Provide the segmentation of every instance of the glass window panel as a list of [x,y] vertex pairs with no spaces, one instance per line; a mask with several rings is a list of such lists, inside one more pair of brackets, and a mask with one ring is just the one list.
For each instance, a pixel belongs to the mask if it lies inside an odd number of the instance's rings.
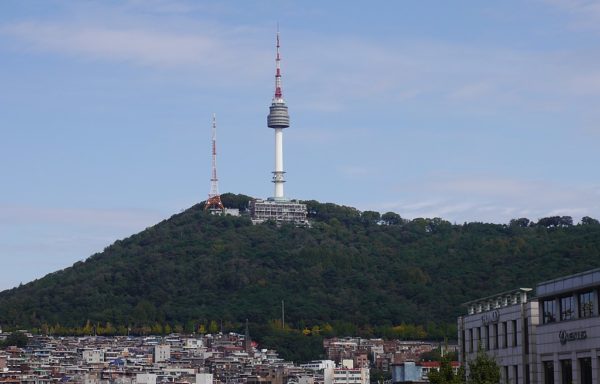
[[573,384],[572,375],[572,363],[570,359],[568,360],[560,360],[561,370],[562,384]]
[[594,309],[593,296],[593,292],[585,292],[579,294],[579,318],[592,317]]
[[575,308],[573,296],[570,296],[566,297],[562,297],[560,300],[560,320],[570,320],[575,318]]
[[591,358],[581,358],[580,360],[579,358],[580,370],[580,383],[583,384],[592,384],[592,373]]
[[553,300],[547,300],[543,302],[543,324],[555,322],[556,320],[556,314],[555,301]]
[[544,361],[543,364],[544,384],[554,384],[554,366],[552,361]]

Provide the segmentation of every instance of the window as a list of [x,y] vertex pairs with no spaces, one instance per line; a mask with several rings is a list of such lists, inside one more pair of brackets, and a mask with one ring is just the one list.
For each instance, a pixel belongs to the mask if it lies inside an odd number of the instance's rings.
[[490,337],[491,327],[492,326],[488,325],[485,330],[486,334],[486,350],[490,350],[491,349],[490,342]]
[[575,309],[574,300],[573,296],[569,296],[567,297],[562,297],[560,300],[560,320],[570,320],[575,318]]
[[515,365],[513,367],[513,372],[514,378],[513,383],[515,384],[519,384],[518,376],[519,378],[518,371],[518,367],[519,366]]
[[502,324],[503,338],[503,348],[507,348],[508,346],[508,335],[507,322],[503,322]]
[[546,361],[544,362],[543,363],[543,368],[544,384],[554,384],[554,368],[553,361]]
[[461,359],[462,361],[466,361],[466,333],[464,329],[463,329],[461,333],[462,342],[461,347]]
[[481,347],[482,342],[481,333],[481,329],[479,326],[477,329],[477,350],[479,350],[482,346]]
[[580,371],[580,383],[583,384],[592,384],[592,373],[591,358],[581,358],[579,359]]
[[579,317],[584,318],[593,316],[594,307],[593,298],[593,292],[585,292],[579,294]]
[[516,320],[512,320],[512,328],[513,342],[512,346],[514,347],[518,345],[517,330],[517,322]]
[[509,378],[509,368],[508,366],[504,366],[504,382],[507,384],[509,384],[510,383]]
[[527,364],[525,366],[525,384],[530,384],[530,366],[531,365]]
[[555,301],[553,300],[545,300],[547,301],[543,301],[543,322],[544,324],[551,323],[556,321],[556,308]]
[[499,328],[497,323],[493,325],[494,335],[494,349],[498,349],[499,347],[499,341],[498,328]]
[[473,338],[473,329],[469,329],[469,352],[473,352],[473,343],[474,345]]
[[572,379],[572,364],[570,359],[566,359],[568,360],[562,360],[560,361],[561,369],[561,384],[573,384]]
[[529,335],[528,322],[528,318],[525,317],[523,320],[523,332],[524,344],[523,349],[524,347],[524,353],[527,354],[529,353]]

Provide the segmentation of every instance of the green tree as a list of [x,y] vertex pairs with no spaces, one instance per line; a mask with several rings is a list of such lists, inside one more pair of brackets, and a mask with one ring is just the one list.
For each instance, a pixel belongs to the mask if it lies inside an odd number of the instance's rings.
[[493,357],[491,357],[485,353],[485,351],[479,348],[475,359],[469,362],[469,374],[467,378],[467,384],[498,384],[500,381],[500,368]]
[[382,220],[388,225],[397,225],[402,223],[402,219],[400,215],[396,213],[392,212],[385,212],[381,217]]
[[379,212],[373,211],[365,211],[361,213],[361,218],[365,223],[370,224],[376,224],[381,218],[381,216]]
[[588,216],[584,216],[581,220],[581,224],[584,225],[600,225],[600,222],[596,219],[592,218]]
[[[431,352],[434,352],[433,356],[437,355],[440,362],[440,368],[438,371],[432,370],[428,375],[430,383],[435,384],[463,384],[465,381],[465,376],[464,367],[461,366],[456,373],[454,371],[452,367],[452,360],[455,355],[445,354],[441,356],[441,347]],[[445,348],[447,350],[447,343]]]
[[211,334],[215,334],[218,332],[219,328],[217,323],[215,320],[211,320],[210,324],[209,325],[208,332]]
[[4,348],[11,346],[15,346],[21,348],[22,348],[26,346],[28,342],[28,338],[27,337],[24,333],[20,332],[13,332],[12,334],[8,336],[4,342],[2,343],[1,347]]

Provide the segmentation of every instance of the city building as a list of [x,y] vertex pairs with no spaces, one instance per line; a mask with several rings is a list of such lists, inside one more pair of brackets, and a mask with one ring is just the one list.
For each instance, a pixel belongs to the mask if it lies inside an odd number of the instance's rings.
[[168,344],[161,344],[154,346],[154,356],[153,354],[154,362],[156,363],[168,361],[171,357],[171,346]]
[[[467,315],[459,317],[458,322],[459,344],[459,361],[464,363],[474,359],[481,348],[489,355],[494,357],[501,368],[501,376],[506,383],[517,384],[524,384],[537,383],[535,329],[539,321],[538,310],[538,302],[534,300],[529,300],[528,295],[532,290],[531,288],[522,288],[515,290],[501,293],[466,303]],[[468,363],[465,367],[469,374]]]
[[283,201],[255,199],[250,202],[249,209],[253,223],[261,223],[270,220],[277,223],[292,222],[301,225],[308,225],[306,205],[293,200]]
[[[439,371],[440,367],[440,362],[422,362],[406,361],[404,362],[392,365],[392,383],[428,383],[429,381],[428,374],[433,371]],[[452,361],[451,365],[455,374],[456,374],[460,366],[460,362]]]
[[369,368],[355,368],[353,365],[353,360],[346,359],[342,361],[341,366],[335,368],[329,367],[324,369],[324,384],[369,384],[370,380],[370,372]]
[[[600,382],[600,268],[555,279],[537,284],[534,297],[529,289],[524,288],[491,296],[466,303],[467,314],[458,318],[459,357],[463,364],[473,360],[480,348],[495,359],[501,369],[502,383],[513,384],[541,383],[546,384],[591,384]],[[468,375],[468,364],[465,365]]]
[[538,374],[541,378],[540,382],[546,384],[558,384],[569,383],[586,384],[599,383],[600,353],[600,322],[599,311],[600,285],[600,268],[544,282],[537,285],[536,292],[540,307],[540,322],[537,328],[537,350],[539,361]]

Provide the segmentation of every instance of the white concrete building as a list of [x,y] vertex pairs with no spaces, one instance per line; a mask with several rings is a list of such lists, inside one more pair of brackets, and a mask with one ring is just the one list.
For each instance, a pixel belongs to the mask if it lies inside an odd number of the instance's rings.
[[87,364],[98,364],[104,362],[104,352],[103,350],[99,350],[95,349],[97,350],[83,350],[82,355],[83,360]]
[[536,327],[539,322],[538,301],[528,299],[529,288],[521,288],[516,290],[505,292],[466,303],[467,315],[458,317],[459,356],[460,362],[465,365],[468,374],[468,362],[475,358],[479,349],[483,349],[489,355],[495,358],[501,369],[501,376],[504,383],[517,384],[523,384],[538,383],[536,365]]
[[170,354],[171,346],[168,344],[161,344],[154,346],[154,354],[153,358],[155,363],[168,361],[170,358]]
[[328,367],[323,370],[324,384],[370,384],[370,373],[369,368],[353,368],[353,360],[347,359],[349,360],[343,360],[341,367],[336,368]]
[[213,384],[213,374],[207,373],[197,373],[195,376],[196,380],[196,384]]
[[335,362],[331,360],[315,360],[307,363],[303,364],[300,365],[301,368],[316,371],[320,371],[326,369],[331,369],[335,368]]
[[136,384],[156,384],[157,382],[157,375],[155,374],[145,373],[143,374],[136,374]]

